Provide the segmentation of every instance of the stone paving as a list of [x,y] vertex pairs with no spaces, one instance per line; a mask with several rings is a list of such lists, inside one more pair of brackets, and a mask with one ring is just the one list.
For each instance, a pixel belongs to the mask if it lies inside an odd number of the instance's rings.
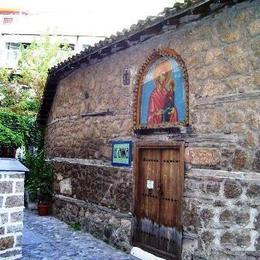
[[41,217],[30,211],[25,211],[24,216],[23,248],[23,260],[84,260],[105,260],[125,260],[136,259],[114,248],[102,241],[95,238],[90,234],[79,231],[74,231],[71,227],[55,218],[51,216]]

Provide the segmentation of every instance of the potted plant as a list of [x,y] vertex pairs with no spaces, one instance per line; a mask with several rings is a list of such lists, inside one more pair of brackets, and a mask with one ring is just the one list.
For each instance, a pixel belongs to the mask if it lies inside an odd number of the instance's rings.
[[38,214],[41,216],[45,216],[49,214],[50,210],[52,195],[51,187],[51,183],[50,182],[46,180],[46,182],[43,182],[39,183],[39,187],[37,191],[37,204]]
[[29,193],[29,197],[30,201],[36,201],[37,203],[38,214],[42,216],[44,215],[48,215],[51,204],[52,194],[52,170],[51,165],[47,162],[43,151],[39,151],[35,153],[26,152],[25,158],[23,162],[30,170],[25,179],[25,187]]

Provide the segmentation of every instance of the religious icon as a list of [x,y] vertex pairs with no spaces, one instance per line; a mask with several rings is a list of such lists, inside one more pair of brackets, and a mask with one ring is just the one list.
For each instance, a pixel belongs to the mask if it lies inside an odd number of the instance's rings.
[[188,124],[187,123],[188,119],[187,110],[188,88],[187,80],[187,73],[182,60],[178,56],[176,59],[176,54],[171,56],[169,55],[162,55],[165,53],[158,52],[153,57],[153,59],[149,59],[146,70],[142,75],[141,79],[139,79],[137,106],[135,118],[137,128],[149,128],[168,127]]

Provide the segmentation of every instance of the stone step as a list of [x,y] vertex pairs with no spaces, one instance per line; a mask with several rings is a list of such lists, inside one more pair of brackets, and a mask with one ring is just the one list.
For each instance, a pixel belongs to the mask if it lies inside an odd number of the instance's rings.
[[143,250],[143,249],[137,247],[133,247],[131,250],[130,254],[134,257],[135,260],[136,258],[142,260],[166,260],[163,258],[161,258],[154,255],[148,252]]

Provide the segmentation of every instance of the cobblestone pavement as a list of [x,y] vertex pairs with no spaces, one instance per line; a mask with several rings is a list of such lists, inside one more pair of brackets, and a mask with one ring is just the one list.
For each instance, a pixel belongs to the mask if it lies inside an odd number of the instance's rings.
[[79,231],[75,231],[66,224],[51,216],[45,217],[41,217],[30,211],[25,211],[24,218],[23,247],[23,260],[75,260],[109,260],[125,260],[136,259],[114,248],[102,241],[95,238],[90,234]]

